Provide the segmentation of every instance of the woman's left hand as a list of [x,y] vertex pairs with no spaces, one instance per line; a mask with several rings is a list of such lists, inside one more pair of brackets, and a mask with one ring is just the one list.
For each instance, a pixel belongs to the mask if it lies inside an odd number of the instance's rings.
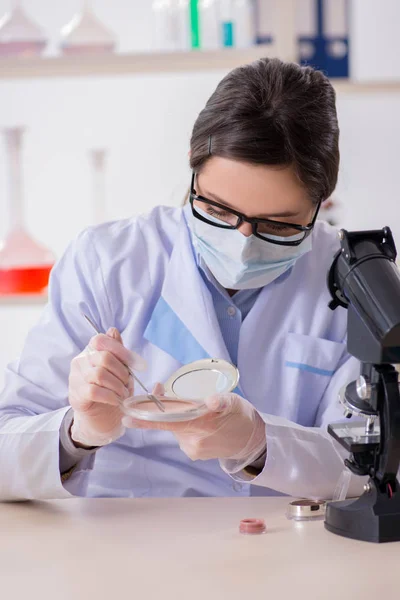
[[[171,431],[177,439],[181,449],[191,460],[226,459],[232,459],[241,463],[245,466],[252,463],[262,454],[266,447],[265,424],[260,415],[250,403],[236,394],[213,395],[205,400],[209,411],[203,416],[191,421],[173,423],[163,422],[148,422],[125,416],[122,423],[129,428],[163,430]],[[153,393],[160,395],[163,386],[157,385]]]

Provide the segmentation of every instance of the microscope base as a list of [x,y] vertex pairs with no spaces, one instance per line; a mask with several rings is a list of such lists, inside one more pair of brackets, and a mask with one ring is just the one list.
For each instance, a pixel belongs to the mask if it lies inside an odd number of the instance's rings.
[[371,491],[364,494],[356,500],[348,500],[328,503],[326,510],[325,523],[325,528],[329,531],[338,535],[358,540],[381,543],[381,542],[400,541],[400,492],[392,498],[377,492],[375,486]]

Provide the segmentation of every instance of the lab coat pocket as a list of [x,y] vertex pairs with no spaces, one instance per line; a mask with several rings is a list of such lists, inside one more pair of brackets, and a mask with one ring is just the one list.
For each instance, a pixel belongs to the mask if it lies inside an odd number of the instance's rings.
[[342,356],[346,349],[346,344],[300,334],[290,333],[286,337],[283,356],[284,364],[284,378],[287,397],[292,398],[292,416],[297,422],[306,426],[313,426],[315,419],[315,415],[319,404],[330,381],[336,370]]

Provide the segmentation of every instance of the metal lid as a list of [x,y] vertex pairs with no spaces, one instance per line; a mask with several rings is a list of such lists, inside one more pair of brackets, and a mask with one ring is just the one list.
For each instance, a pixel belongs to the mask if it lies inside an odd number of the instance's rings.
[[326,503],[322,501],[316,501],[304,499],[300,500],[297,500],[290,503],[287,510],[287,516],[289,519],[300,520],[306,520],[322,518],[324,517],[326,508]]

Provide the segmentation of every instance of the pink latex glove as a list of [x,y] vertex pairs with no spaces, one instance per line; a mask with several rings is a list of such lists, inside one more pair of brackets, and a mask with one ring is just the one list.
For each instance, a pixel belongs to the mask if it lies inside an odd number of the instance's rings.
[[69,401],[74,413],[74,418],[71,430],[71,439],[79,446],[101,446],[111,443],[123,435],[125,431],[122,421],[123,414],[120,408],[122,401],[133,394],[133,382],[126,365],[139,371],[145,369],[145,362],[141,357],[125,348],[120,334],[116,328],[110,328],[107,333],[94,336],[85,350],[72,361],[69,379]]
[[[127,416],[123,418],[123,424],[129,428],[167,430],[172,432],[178,440],[181,450],[192,460],[229,459],[229,463],[225,460],[221,466],[231,473],[238,472],[253,462],[262,454],[266,447],[265,423],[252,405],[246,400],[235,394],[213,395],[205,400],[209,412],[203,416],[191,421],[174,423],[160,422],[149,422],[140,420]],[[159,383],[152,393],[162,396],[162,387]]]

